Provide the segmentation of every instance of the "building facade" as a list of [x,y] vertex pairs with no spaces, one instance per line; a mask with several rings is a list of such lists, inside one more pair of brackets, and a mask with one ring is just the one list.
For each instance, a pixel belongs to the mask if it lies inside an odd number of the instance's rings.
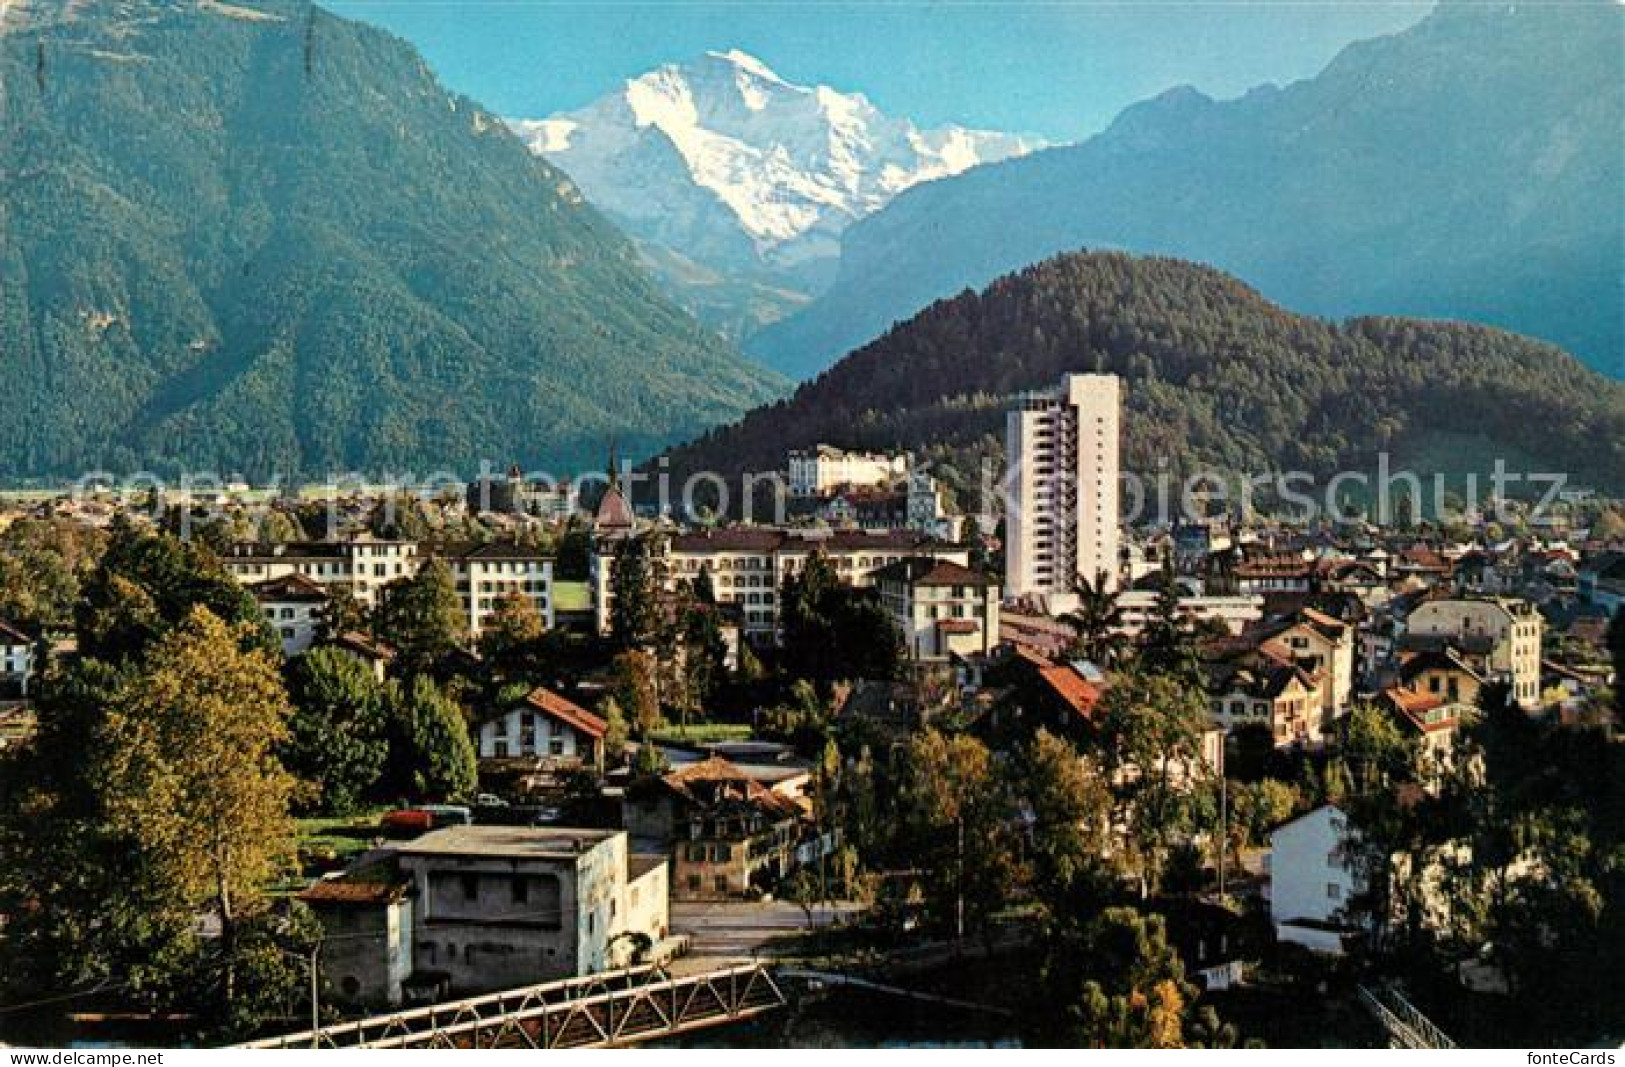
[[748,898],[773,888],[810,855],[814,860],[832,841],[819,836],[811,824],[810,812],[793,799],[771,790],[729,760],[714,756],[628,788],[623,801],[623,821],[641,851],[660,851],[671,856],[671,891],[674,900],[722,900]]
[[1070,595],[1079,574],[1091,580],[1104,573],[1108,588],[1116,588],[1119,565],[1119,505],[1121,380],[1116,376],[1102,374],[1068,374],[1056,391],[1026,396],[1007,416],[1006,535],[1006,592],[1008,596]]
[[899,629],[908,658],[918,661],[940,661],[955,656],[987,656],[1000,641],[1000,602],[998,584],[988,576],[955,563],[924,557],[911,557],[882,568],[872,576],[883,607]]
[[31,639],[20,630],[0,621],[0,697],[25,697],[29,695],[35,669],[34,660],[34,645]]
[[[737,608],[744,636],[760,642],[775,640],[779,625],[779,593],[786,578],[802,569],[815,554],[823,554],[843,583],[860,588],[870,588],[875,571],[913,555],[968,565],[969,551],[965,546],[940,542],[915,531],[792,530],[745,526],[678,533],[663,540],[650,563],[663,589],[674,593],[682,582],[708,575],[718,604]],[[614,541],[605,541],[594,552],[591,575],[596,626],[601,634],[609,632]]]
[[664,863],[636,862],[628,855],[627,835],[620,831],[482,826],[462,826],[434,831],[397,848],[401,873],[412,885],[415,970],[444,976],[449,993],[464,995],[598,972],[620,963],[615,946],[623,934],[643,935],[656,944],[668,936]]
[[1278,940],[1292,942],[1325,954],[1342,954],[1345,938],[1356,931],[1348,921],[1349,904],[1362,890],[1363,882],[1351,857],[1355,843],[1346,814],[1333,805],[1324,805],[1278,827],[1270,836],[1270,849],[1267,860],[1270,875],[1269,912]]
[[489,715],[478,725],[477,750],[480,759],[533,758],[551,762],[561,766],[587,766],[601,769],[604,763],[603,743],[609,726],[603,719],[545,687],[536,687],[518,706]]
[[294,656],[307,651],[321,635],[325,626],[329,595],[323,587],[298,573],[292,573],[253,584],[250,588],[267,622],[277,636],[285,656]]
[[788,488],[793,496],[821,496],[843,487],[862,487],[885,486],[906,477],[908,473],[907,456],[848,451],[821,444],[811,449],[790,451],[788,455]]
[[1543,620],[1535,605],[1523,600],[1503,597],[1451,597],[1424,601],[1408,617],[1402,647],[1414,652],[1433,647],[1449,647],[1485,679],[1509,683],[1514,701],[1527,709],[1539,707]]
[[342,588],[366,609],[378,606],[382,590],[392,582],[417,574],[431,558],[441,558],[452,572],[469,633],[478,635],[484,630],[506,596],[517,595],[529,598],[549,629],[555,624],[552,592],[553,558],[532,547],[503,541],[462,545],[383,539],[367,536],[341,542],[240,543],[232,546],[222,558],[223,567],[242,583],[253,585],[299,576],[331,594]]

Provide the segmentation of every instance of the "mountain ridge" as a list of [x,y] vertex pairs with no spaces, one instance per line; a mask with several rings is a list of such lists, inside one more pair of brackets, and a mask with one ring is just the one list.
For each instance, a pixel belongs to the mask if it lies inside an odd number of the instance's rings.
[[1551,345],[1486,327],[1375,316],[1333,323],[1289,312],[1231,276],[1199,263],[1115,253],[1080,253],[1055,257],[932,305],[846,357],[795,393],[665,454],[674,484],[698,469],[725,475],[781,469],[786,451],[826,443],[857,449],[910,450],[945,478],[963,502],[977,495],[983,461],[1001,464],[1005,412],[1020,392],[1051,388],[1068,372],[1112,372],[1125,378],[1124,467],[1149,477],[1165,467],[1176,479],[1201,471],[1248,475],[1301,470],[1323,480],[1345,469],[1375,475],[1380,451],[1399,464],[1443,442],[1462,442],[1507,459],[1512,470],[1563,471],[1580,484],[1611,493],[1625,492],[1625,384],[1609,380]]
[[[653,264],[675,256],[743,285],[813,295],[829,282],[841,231],[911,186],[1035,148],[1037,139],[952,126],[928,130],[882,112],[862,94],[791,83],[754,56],[732,50],[707,52],[694,61],[667,64],[634,78],[582,108],[543,119],[510,119],[510,123],[536,153],[565,170],[593,203],[650,249]],[[705,298],[674,273],[661,273],[673,295],[703,309]]]
[[406,41],[296,0],[226,4],[125,1],[108,7],[31,5],[29,19],[11,18],[0,44],[0,360],[22,417],[0,426],[0,474],[73,477],[88,469],[229,472],[318,476],[340,471],[475,470],[482,461],[567,471],[597,467],[609,440],[644,455],[775,394],[780,384],[660,296],[625,237],[591,208],[564,175],[529,152],[493,114],[441,85]]
[[1625,373],[1625,308],[1619,298],[1619,264],[1625,257],[1620,136],[1625,110],[1618,58],[1625,46],[1625,9],[1527,4],[1509,9],[1446,3],[1409,30],[1349,45],[1315,77],[1217,102],[1185,86],[1125,109],[1105,132],[1079,145],[1056,147],[911,189],[845,232],[840,270],[831,289],[802,311],[747,338],[746,349],[793,377],[809,377],[840,355],[937,299],[1052,255],[1088,248],[1115,248],[1213,263],[1297,311],[1331,317],[1387,314],[1475,321],[1549,339],[1617,377]]

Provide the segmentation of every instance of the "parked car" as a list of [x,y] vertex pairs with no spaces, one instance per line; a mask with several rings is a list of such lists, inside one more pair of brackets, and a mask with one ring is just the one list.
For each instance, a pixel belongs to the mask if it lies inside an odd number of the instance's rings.
[[433,827],[438,828],[453,826],[467,826],[473,824],[473,813],[469,807],[460,805],[421,805],[420,810],[428,812],[433,818]]
[[421,835],[434,827],[435,821],[431,812],[420,809],[402,809],[385,813],[380,820],[380,831],[388,838],[407,838]]

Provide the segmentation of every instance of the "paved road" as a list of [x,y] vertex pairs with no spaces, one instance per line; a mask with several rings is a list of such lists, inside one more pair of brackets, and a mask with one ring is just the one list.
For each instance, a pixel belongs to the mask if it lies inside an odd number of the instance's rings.
[[[729,902],[725,903],[675,902],[670,905],[670,924],[673,933],[689,935],[691,941],[689,958],[747,958],[771,941],[807,929],[807,917],[800,906],[786,902]],[[829,926],[841,916],[861,911],[861,905],[837,903],[813,908],[815,926]]]

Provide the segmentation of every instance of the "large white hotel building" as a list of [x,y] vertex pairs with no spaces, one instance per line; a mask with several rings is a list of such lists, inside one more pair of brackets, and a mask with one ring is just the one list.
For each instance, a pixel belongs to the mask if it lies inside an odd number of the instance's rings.
[[1006,539],[1006,596],[1069,597],[1078,574],[1093,582],[1102,573],[1115,589],[1119,564],[1119,503],[1121,379],[1109,374],[1067,374],[1058,389],[1024,396],[1007,416]]

